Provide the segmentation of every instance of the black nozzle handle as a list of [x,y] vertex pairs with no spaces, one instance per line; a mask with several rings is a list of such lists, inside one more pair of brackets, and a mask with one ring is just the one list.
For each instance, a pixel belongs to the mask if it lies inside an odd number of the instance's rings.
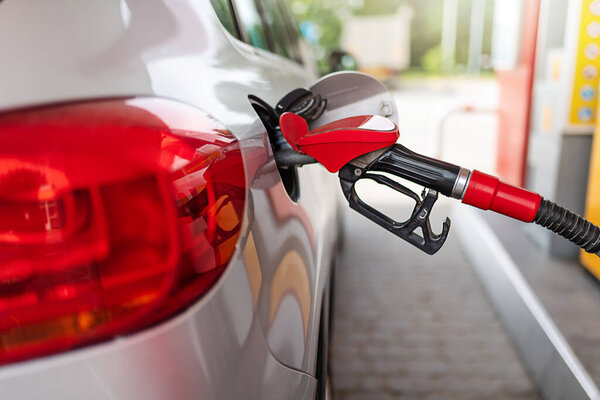
[[377,171],[386,172],[418,184],[424,187],[432,189],[446,196],[460,198],[462,195],[462,189],[457,193],[456,183],[460,181],[459,177],[463,170],[461,167],[442,161],[431,158],[414,152],[401,145],[397,144],[386,151],[367,168],[371,171]]

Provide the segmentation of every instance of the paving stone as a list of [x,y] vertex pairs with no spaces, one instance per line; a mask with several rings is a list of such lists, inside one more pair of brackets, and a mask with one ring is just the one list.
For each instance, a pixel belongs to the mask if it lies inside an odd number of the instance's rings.
[[500,387],[503,392],[509,397],[523,398],[532,395],[532,388],[529,381],[521,377],[513,379],[504,380],[500,383]]
[[372,392],[378,393],[384,386],[385,381],[383,377],[372,374],[366,374],[361,377],[360,386],[362,389],[367,391],[367,393]]
[[367,392],[360,392],[358,393],[353,393],[348,395],[343,398],[346,400],[392,400],[393,398],[391,395],[387,394],[374,394]]
[[[340,400],[415,399],[439,400],[454,399],[538,399],[537,395],[514,350],[452,232],[445,247],[434,256],[426,256],[353,211],[346,214],[345,247],[336,273],[335,326],[332,339],[332,366],[336,398]],[[408,94],[399,94],[396,101],[401,112],[400,125],[404,144],[416,151],[426,152],[435,146],[435,135],[426,128],[439,128],[439,119],[446,111],[466,102],[451,96],[414,91]],[[370,192],[367,200],[393,215],[407,215],[410,210],[382,197],[380,193]],[[475,163],[486,157],[484,151],[473,160],[468,160],[469,155],[461,154],[461,163],[486,171],[486,167]],[[437,205],[433,215],[434,232],[438,230],[445,211]],[[570,294],[566,286],[557,298],[557,307],[566,306],[561,299]],[[473,100],[494,98],[486,91],[484,96],[473,88]],[[592,341],[583,332],[597,330],[593,326],[580,332],[580,342]],[[457,126],[452,138],[460,138],[466,130]],[[338,375],[354,381],[337,384],[335,380]],[[556,282],[556,294],[561,290],[561,282]],[[466,86],[461,83],[460,92],[464,92]],[[477,129],[477,137],[481,137],[482,129]]]
[[400,376],[401,375],[387,378],[385,382],[385,386],[388,390],[397,395],[417,396],[431,392],[433,388],[433,381],[427,378]]
[[393,237],[355,212],[347,211],[347,224],[345,245],[336,270],[335,320],[331,346],[333,384],[336,398],[343,400],[378,399],[538,399],[537,393],[519,360],[505,332],[456,239],[450,237],[445,247],[436,256],[428,256]]
[[371,363],[371,367],[369,372],[379,375],[379,376],[399,374],[403,368],[405,364],[402,360],[389,360],[382,359]]
[[[428,393],[424,398],[424,400],[449,400],[457,398],[448,394],[432,393]],[[460,399],[463,400],[465,399]]]
[[405,363],[403,369],[407,376],[422,377],[433,378],[447,374],[452,367],[446,363],[439,361],[426,362],[418,361],[410,361]]
[[359,375],[365,373],[369,370],[370,366],[359,358],[352,360],[346,360],[346,362],[337,362],[338,360],[334,355],[334,359],[336,362],[332,363],[332,369],[337,378],[337,376]]
[[348,375],[337,373],[334,369],[334,376],[332,379],[336,391],[340,391],[359,390],[359,382],[358,375],[352,375],[348,374]]
[[379,345],[373,340],[372,342],[363,347],[362,353],[367,359],[382,360],[388,353],[388,349],[386,345]]

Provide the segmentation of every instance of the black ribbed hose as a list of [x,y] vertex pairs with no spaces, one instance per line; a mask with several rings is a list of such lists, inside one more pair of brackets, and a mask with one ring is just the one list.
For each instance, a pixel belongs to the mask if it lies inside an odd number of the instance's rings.
[[537,213],[534,222],[556,233],[582,248],[589,253],[593,253],[600,256],[600,228],[578,215],[548,200],[542,199]]

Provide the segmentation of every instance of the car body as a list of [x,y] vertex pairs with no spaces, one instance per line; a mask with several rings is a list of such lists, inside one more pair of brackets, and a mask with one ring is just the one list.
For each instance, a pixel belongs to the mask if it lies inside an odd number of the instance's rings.
[[[255,2],[234,1],[238,17],[228,33],[210,2],[198,0],[88,0],[21,1],[7,0],[0,2],[0,121],[0,133],[13,137],[16,148],[43,152],[57,144],[85,141],[98,148],[98,159],[114,150],[86,137],[87,121],[81,115],[75,119],[81,128],[65,134],[56,130],[30,132],[32,141],[21,136],[13,121],[34,120],[40,115],[51,115],[53,129],[68,124],[70,110],[103,109],[103,118],[111,119],[111,107],[141,110],[167,126],[171,108],[193,132],[195,120],[210,121],[212,132],[223,133],[236,147],[243,173],[237,237],[221,273],[209,284],[209,288],[173,310],[143,324],[76,342],[72,345],[11,361],[0,366],[0,399],[194,399],[314,399],[317,392],[317,367],[321,315],[337,246],[339,190],[336,178],[319,165],[306,165],[284,179],[297,179],[298,200],[290,199],[276,165],[267,135],[246,97],[252,93],[272,104],[293,88],[310,86],[317,77],[302,45],[294,44],[292,60],[251,45],[242,14]],[[121,144],[111,136],[120,155],[146,148],[144,143]],[[12,310],[0,306],[0,322],[14,317]],[[1,183],[7,171],[0,171],[0,199],[11,197]],[[128,212],[136,212],[136,196],[122,198],[133,205]],[[12,282],[0,282],[0,297],[9,295],[1,289]],[[270,48],[280,38],[270,35]],[[226,1],[212,3],[226,7],[232,5]],[[261,2],[267,11],[274,2]],[[5,150],[0,157],[14,157]],[[89,176],[106,172],[101,168]]]

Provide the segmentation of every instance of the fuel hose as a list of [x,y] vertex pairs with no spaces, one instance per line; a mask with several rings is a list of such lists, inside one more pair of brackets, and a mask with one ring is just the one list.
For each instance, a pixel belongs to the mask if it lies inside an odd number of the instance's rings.
[[575,244],[587,252],[600,256],[600,228],[578,215],[546,199],[542,200],[533,222],[546,228],[556,233]]

